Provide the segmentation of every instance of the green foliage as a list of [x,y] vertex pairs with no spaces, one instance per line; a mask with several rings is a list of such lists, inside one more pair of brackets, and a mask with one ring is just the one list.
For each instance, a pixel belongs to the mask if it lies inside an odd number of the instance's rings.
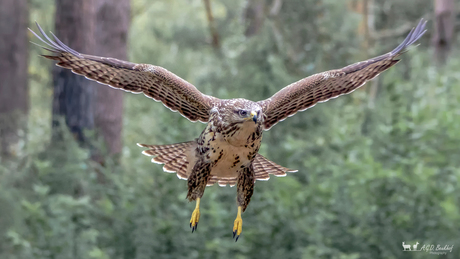
[[[208,187],[202,201],[200,225],[196,233],[191,234],[188,224],[194,205],[186,200],[186,182],[162,171],[161,166],[150,163],[134,143],[165,144],[190,140],[198,136],[204,125],[190,122],[149,99],[127,94],[123,137],[125,145],[120,165],[108,159],[104,168],[90,162],[88,151],[81,148],[67,135],[64,147],[49,147],[51,90],[48,63],[36,58],[37,48],[31,47],[30,83],[32,106],[29,124],[29,142],[17,159],[0,164],[0,258],[331,258],[344,259],[367,258],[434,258],[432,254],[421,252],[403,253],[401,243],[452,244],[455,249],[444,258],[460,258],[459,245],[460,161],[459,78],[460,60],[453,58],[442,70],[431,66],[426,38],[422,45],[403,56],[403,61],[365,87],[379,87],[373,100],[367,90],[361,90],[298,114],[265,133],[261,153],[277,163],[300,171],[285,177],[256,183],[256,191],[244,216],[243,234],[237,244],[231,241],[231,230],[236,211],[235,188]],[[159,1],[133,0],[133,18],[130,36],[130,56],[132,61],[161,65],[196,85],[204,93],[224,98],[242,97],[254,100],[266,98],[284,86],[314,72],[339,67],[355,61],[360,52],[360,39],[355,35],[360,16],[347,11],[346,1],[284,1],[279,17],[266,19],[259,33],[249,39],[244,36],[244,1],[212,1],[213,12],[221,38],[222,48],[217,54],[209,44],[208,26],[202,1],[188,1],[185,9],[183,1]],[[424,1],[418,13],[410,5],[396,0],[385,6],[378,5],[378,26],[395,22],[387,13],[395,8],[402,13],[397,20],[404,22],[416,20],[425,13],[428,1]],[[31,1],[31,17],[51,29],[51,1]],[[382,54],[380,41],[371,52]],[[397,39],[391,39],[391,45],[384,52],[397,45]],[[411,12],[405,18],[403,9]]]

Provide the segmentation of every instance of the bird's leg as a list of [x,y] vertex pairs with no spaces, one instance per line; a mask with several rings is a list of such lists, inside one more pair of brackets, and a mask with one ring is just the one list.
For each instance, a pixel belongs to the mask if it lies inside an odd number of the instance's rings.
[[238,209],[237,216],[234,222],[233,231],[233,237],[234,239],[236,235],[236,239],[235,242],[237,241],[242,231],[242,227],[243,223],[241,216],[242,210],[242,206],[238,206]]
[[237,191],[238,211],[237,216],[234,222],[233,231],[233,238],[236,237],[235,242],[238,241],[239,236],[242,232],[242,228],[243,222],[241,217],[241,213],[244,212],[248,205],[253,194],[255,177],[253,168],[251,163],[250,166],[242,169],[239,173],[237,181]]
[[197,198],[196,201],[196,206],[192,214],[190,222],[190,226],[192,229],[192,234],[197,228],[200,216],[199,206],[200,204],[200,198]]
[[208,181],[210,177],[211,165],[210,163],[205,163],[200,159],[195,165],[188,179],[188,191],[187,198],[190,201],[196,200],[196,205],[195,209],[192,214],[190,222],[190,226],[193,233],[197,228],[200,216],[199,205],[200,207],[200,199],[203,195]]

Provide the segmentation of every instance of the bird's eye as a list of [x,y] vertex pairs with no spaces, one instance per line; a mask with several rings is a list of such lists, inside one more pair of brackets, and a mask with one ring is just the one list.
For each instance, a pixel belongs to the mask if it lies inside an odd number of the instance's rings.
[[243,110],[239,110],[238,113],[241,117],[247,117],[247,113],[248,115],[247,111]]

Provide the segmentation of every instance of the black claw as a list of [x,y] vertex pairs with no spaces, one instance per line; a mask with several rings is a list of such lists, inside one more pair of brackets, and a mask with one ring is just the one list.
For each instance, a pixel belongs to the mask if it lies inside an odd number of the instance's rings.
[[235,242],[237,242],[240,235],[237,235],[236,238]]
[[190,221],[190,228],[192,228],[192,223]]
[[198,225],[198,221],[197,223],[196,221],[195,230],[197,230]]
[[236,232],[235,230],[233,233],[233,238],[235,238]]

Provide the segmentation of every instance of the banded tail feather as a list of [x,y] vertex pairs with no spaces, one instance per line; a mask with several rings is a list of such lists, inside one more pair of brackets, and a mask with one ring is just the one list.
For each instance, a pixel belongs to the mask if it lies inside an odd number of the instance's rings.
[[[286,168],[275,163],[271,161],[259,154],[257,154],[252,163],[254,170],[255,176],[255,180],[267,181],[270,177],[270,173],[278,177],[283,177],[287,175],[287,173],[293,173],[298,171],[296,170]],[[210,186],[216,183],[223,187],[229,184],[232,188],[237,182],[237,177],[224,177],[212,176],[208,182],[207,186]]]
[[193,151],[197,146],[197,142],[195,141],[186,142],[166,145],[156,145],[138,144],[138,146],[148,148],[148,149],[143,151],[142,154],[152,157],[152,163],[164,164],[163,169],[165,172],[172,173],[176,173],[178,178],[187,180],[190,173],[188,169],[189,161],[192,157],[191,155]]
[[259,154],[258,153],[254,159],[253,164],[256,180],[267,180],[271,177],[268,175],[272,174],[278,177],[283,177],[287,175],[287,173],[293,173],[298,171],[281,166],[271,161]]

